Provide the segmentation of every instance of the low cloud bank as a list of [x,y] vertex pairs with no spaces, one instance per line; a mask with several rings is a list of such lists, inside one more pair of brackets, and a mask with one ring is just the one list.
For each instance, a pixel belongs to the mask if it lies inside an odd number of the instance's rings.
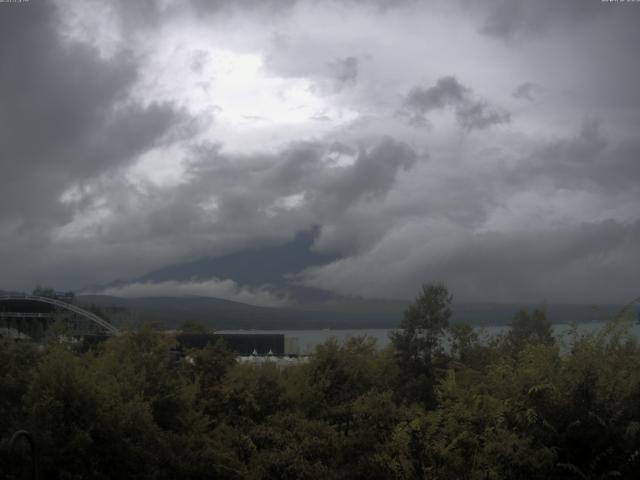
[[285,297],[276,295],[265,287],[251,288],[241,286],[229,279],[222,280],[216,279],[212,280],[183,282],[169,281],[154,283],[133,283],[121,286],[107,288],[93,293],[126,298],[171,296],[175,297],[198,296],[211,297],[243,303],[256,306],[277,307],[285,306],[289,300]]

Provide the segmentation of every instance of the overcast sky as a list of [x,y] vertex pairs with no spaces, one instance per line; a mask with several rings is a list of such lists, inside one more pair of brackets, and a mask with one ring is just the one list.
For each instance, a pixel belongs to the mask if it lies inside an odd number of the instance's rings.
[[[339,259],[326,265],[292,273],[291,281],[347,295],[392,298],[412,298],[423,281],[445,280],[458,301],[624,302],[640,295],[640,2],[610,3],[599,0],[373,1],[233,1],[229,0],[33,1],[0,5],[0,289],[31,289],[37,282],[68,289],[134,277],[167,265],[285,243],[298,232],[320,227],[314,249]],[[268,286],[252,291],[226,278],[206,282],[164,283],[162,292],[209,294],[251,301],[251,295],[268,296]]]

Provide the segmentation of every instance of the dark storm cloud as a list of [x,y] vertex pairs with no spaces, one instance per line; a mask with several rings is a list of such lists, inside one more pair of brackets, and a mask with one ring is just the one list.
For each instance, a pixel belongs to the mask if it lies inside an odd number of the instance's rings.
[[189,0],[198,14],[217,14],[237,10],[254,11],[258,10],[262,13],[270,12],[277,13],[285,12],[290,9],[296,4],[298,0]]
[[2,8],[0,19],[0,82],[4,92],[0,100],[0,143],[2,147],[2,166],[6,173],[0,180],[0,222],[13,219],[31,224],[38,221],[62,223],[68,221],[72,212],[59,200],[62,193],[74,184],[94,177],[106,171],[123,166],[134,160],[136,156],[157,143],[173,124],[181,121],[181,114],[167,104],[151,104],[145,107],[128,100],[128,92],[136,78],[136,63],[124,52],[109,60],[100,60],[96,51],[82,45],[63,41],[56,30],[57,12],[51,3],[33,3]]
[[636,138],[626,138],[614,143],[610,142],[604,134],[601,120],[594,118],[586,118],[575,137],[552,140],[536,148],[529,158],[525,159],[516,166],[507,178],[512,185],[521,184],[533,184],[538,180],[550,183],[556,188],[586,190],[598,189],[612,195],[630,190],[637,189],[640,181],[640,141]]
[[[399,172],[410,168],[416,163],[416,153],[408,146],[389,138],[383,138],[370,147],[355,151],[352,147],[338,143],[299,143],[289,146],[277,155],[259,156],[255,158],[237,158],[220,154],[216,149],[200,151],[201,158],[192,165],[190,175],[193,181],[184,188],[191,194],[201,195],[205,197],[215,195],[219,203],[219,214],[229,221],[258,216],[263,208],[273,204],[284,196],[302,194],[305,200],[301,211],[318,211],[327,216],[346,210],[359,201],[367,201],[385,196],[393,186]],[[356,156],[350,166],[331,166],[330,156],[334,153],[352,153]]]
[[640,252],[635,247],[640,241],[640,223],[622,223],[607,219],[606,221],[538,228],[516,233],[489,233],[470,237],[468,243],[459,246],[443,264],[437,266],[436,271],[453,283],[458,284],[462,294],[464,289],[475,290],[478,299],[485,295],[487,290],[492,291],[491,298],[523,298],[539,302],[547,299],[555,302],[580,301],[586,291],[592,292],[591,302],[600,302],[616,296],[632,299],[636,294],[633,282],[635,274],[633,266],[640,260]]
[[[223,153],[217,145],[201,145],[193,149],[187,178],[177,186],[165,187],[145,186],[144,192],[124,183],[106,183],[92,193],[93,198],[109,194],[119,214],[115,221],[105,224],[100,236],[103,242],[135,243],[146,239],[147,245],[162,244],[174,254],[176,250],[184,250],[184,256],[214,255],[229,247],[259,246],[260,242],[287,239],[297,231],[306,230],[317,224],[330,224],[356,207],[367,205],[379,205],[394,186],[400,173],[411,168],[418,162],[415,152],[407,145],[384,137],[369,147],[356,148],[337,143],[294,143],[275,154],[245,155]],[[335,151],[355,155],[351,165],[335,166],[330,157]],[[126,207],[136,203],[136,210]]]
[[466,130],[483,129],[495,124],[506,123],[510,121],[510,116],[508,112],[491,106],[486,101],[475,99],[470,88],[461,85],[455,77],[447,76],[439,79],[433,87],[414,87],[404,100],[401,115],[408,117],[411,124],[417,126],[421,126],[430,124],[427,117],[430,112],[447,108],[454,108],[458,124]]
[[291,10],[296,4],[298,0],[191,0],[174,2],[159,0],[112,0],[108,3],[113,14],[115,14],[123,35],[127,37],[139,33],[141,29],[148,29],[153,30],[170,21],[183,12],[185,8],[192,10],[195,15],[201,18],[209,19],[215,16],[226,15],[238,13],[256,15],[279,15]]
[[593,16],[606,13],[609,6],[598,0],[593,1],[575,0],[564,0],[560,2],[553,0],[540,0],[532,2],[521,0],[492,0],[481,4],[482,10],[485,14],[485,19],[480,31],[489,35],[498,37],[508,40],[526,35],[538,34],[543,33],[553,25],[580,22]]
[[346,87],[355,85],[358,77],[358,66],[359,62],[357,58],[352,56],[349,56],[330,63],[329,66],[335,78],[335,87],[337,91],[339,91]]
[[534,83],[530,82],[524,82],[517,87],[513,92],[512,95],[514,98],[527,100],[530,101],[534,101],[537,95],[541,92],[542,88],[538,85]]
[[[358,210],[380,207],[403,171],[411,168],[417,161],[415,152],[406,145],[388,138],[383,138],[366,147],[354,147],[332,142],[295,143],[274,154],[254,155],[226,154],[216,145],[202,145],[193,149],[188,176],[177,186],[134,185],[124,178],[116,177],[95,183],[82,200],[89,210],[101,203],[101,198],[109,198],[109,208],[118,214],[100,222],[99,230],[89,231],[69,240],[68,246],[74,253],[61,249],[66,255],[50,258],[47,262],[65,261],[64,284],[76,287],[108,282],[116,278],[132,278],[165,264],[286,243],[299,231],[308,230],[318,224],[328,225],[339,224],[344,217],[359,218]],[[336,152],[355,156],[351,165],[336,166],[329,157]],[[379,229],[389,222],[371,217]],[[39,281],[47,281],[51,277],[39,277]]]
[[[498,300],[556,298],[583,301],[593,298],[623,299],[638,282],[638,205],[640,178],[639,104],[637,5],[613,6],[596,1],[484,2],[357,1],[139,1],[37,3],[0,6],[0,139],[3,174],[0,178],[0,281],[28,288],[38,281],[71,288],[137,276],[169,264],[289,242],[298,233],[319,224],[318,251],[335,253],[341,260],[302,275],[303,282],[343,293],[411,298],[422,281],[446,280],[459,299]],[[216,110],[216,121],[201,129],[194,118],[203,110]],[[241,292],[243,285],[233,285],[221,283],[197,292]],[[400,105],[404,120],[435,126],[418,131],[394,115]],[[447,128],[451,116],[463,132],[482,130],[482,134],[462,135]],[[168,281],[161,292],[180,291],[182,285]]]
[[476,129],[483,129],[493,125],[510,122],[511,118],[509,113],[503,110],[497,109],[491,106],[486,101],[470,101],[459,105],[456,109],[456,118],[463,129],[470,131]]
[[199,14],[218,14],[231,11],[246,11],[253,12],[282,14],[288,12],[296,6],[302,4],[320,4],[328,7],[332,7],[336,5],[345,5],[358,8],[375,9],[381,12],[385,12],[392,9],[409,5],[419,4],[421,0],[322,0],[319,2],[311,0],[189,0]]
[[434,86],[426,88],[418,87],[414,87],[409,93],[405,101],[405,106],[423,115],[433,110],[445,108],[447,106],[460,104],[466,99],[469,89],[461,85],[455,77],[447,76],[439,79]]
[[398,171],[407,170],[415,164],[417,157],[414,151],[408,146],[387,138],[367,150],[360,150],[352,166],[345,168],[344,173],[338,173],[335,178],[328,178],[319,182],[322,192],[332,193],[338,201],[336,207],[344,208],[361,199],[367,200],[386,195],[394,184]]
[[[475,301],[495,300],[509,302],[516,298],[528,302],[585,302],[585,292],[590,292],[589,299],[592,303],[606,302],[613,298],[634,298],[637,294],[635,281],[637,277],[636,266],[640,260],[637,244],[640,240],[640,222],[624,223],[608,220],[606,221],[546,227],[533,227],[517,232],[488,232],[471,235],[452,232],[444,241],[435,240],[429,229],[418,224],[410,225],[395,235],[393,242],[385,238],[373,250],[340,260],[326,266],[308,269],[299,278],[304,285],[332,289],[355,295],[366,295],[393,298],[408,298],[407,292],[415,292],[415,286],[426,281],[445,281],[457,298]],[[397,249],[396,244],[411,246],[403,249]],[[365,270],[369,275],[358,276]]]
[[158,26],[162,20],[166,18],[175,12],[174,8],[165,4],[158,0],[137,0],[133,2],[126,0],[112,0],[111,3],[115,11],[120,12],[119,19],[120,23],[125,35],[133,34],[141,28],[153,28]]

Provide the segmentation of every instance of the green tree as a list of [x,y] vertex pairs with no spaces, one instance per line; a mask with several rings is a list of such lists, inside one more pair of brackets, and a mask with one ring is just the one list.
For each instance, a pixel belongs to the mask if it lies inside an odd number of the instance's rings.
[[209,333],[211,329],[210,329],[205,325],[199,322],[195,321],[184,321],[180,327],[180,331],[184,333],[195,333],[202,334]]
[[285,395],[286,390],[283,377],[275,365],[269,362],[261,365],[238,364],[228,372],[223,385],[224,404],[220,407],[224,408],[226,420],[235,426],[246,427],[262,422],[269,416],[281,411],[286,408]]
[[28,416],[25,410],[24,397],[34,382],[38,366],[42,359],[42,353],[37,349],[35,344],[18,342],[0,337],[0,467],[0,472],[6,471],[6,456],[2,454],[8,447],[8,442],[12,433],[27,427]]
[[97,367],[89,356],[79,356],[64,346],[58,345],[51,347],[39,365],[30,389],[22,400],[29,423],[27,428],[34,433],[40,454],[41,478],[147,478],[157,468],[160,431],[153,422],[150,405],[120,382]]
[[437,375],[437,368],[442,366],[443,355],[442,340],[451,316],[451,308],[452,296],[445,285],[441,283],[423,284],[422,291],[413,304],[406,309],[399,331],[392,333],[391,339],[396,351],[396,359],[400,368],[401,374],[399,378],[398,388],[405,400],[418,402],[429,407],[433,407],[435,402],[434,388]]
[[54,289],[50,287],[43,286],[39,284],[33,289],[32,293],[33,295],[43,297],[54,298],[56,297],[56,293]]
[[223,407],[225,401],[223,387],[223,379],[236,363],[236,355],[228,349],[222,339],[218,339],[217,341],[209,343],[205,348],[189,352],[189,357],[193,358],[193,366],[192,371],[195,375],[192,378],[198,382],[199,388],[198,399],[204,411],[211,419],[216,424],[224,418],[224,412]]
[[253,430],[252,436],[257,452],[251,459],[251,479],[270,480],[309,480],[346,478],[335,464],[339,451],[340,439],[336,432],[324,422],[306,418],[299,414],[283,413],[274,415]]
[[555,341],[553,334],[552,323],[546,316],[545,310],[537,309],[530,313],[526,310],[519,311],[514,317],[511,323],[511,327],[506,336],[507,343],[516,351],[521,350],[526,344],[534,344],[553,345]]

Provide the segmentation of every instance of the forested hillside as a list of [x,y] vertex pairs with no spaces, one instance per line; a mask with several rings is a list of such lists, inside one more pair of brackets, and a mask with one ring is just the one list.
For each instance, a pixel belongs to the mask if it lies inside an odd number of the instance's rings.
[[[287,329],[294,330],[317,329],[396,328],[409,301],[383,301],[355,299],[315,304],[296,304],[280,307],[263,307],[210,297],[187,296],[183,297],[155,297],[125,298],[101,295],[78,295],[78,303],[88,309],[95,312],[119,326],[136,326],[146,322],[154,322],[165,328],[176,329],[185,321],[199,322],[211,329]],[[468,323],[475,326],[508,325],[515,313],[521,309],[534,309],[540,306],[528,304],[472,303],[456,303],[452,308],[451,323]],[[554,323],[578,322],[582,323],[601,322],[614,316],[623,306],[610,304],[600,305],[579,304],[573,305],[551,304],[544,307],[547,317]]]

